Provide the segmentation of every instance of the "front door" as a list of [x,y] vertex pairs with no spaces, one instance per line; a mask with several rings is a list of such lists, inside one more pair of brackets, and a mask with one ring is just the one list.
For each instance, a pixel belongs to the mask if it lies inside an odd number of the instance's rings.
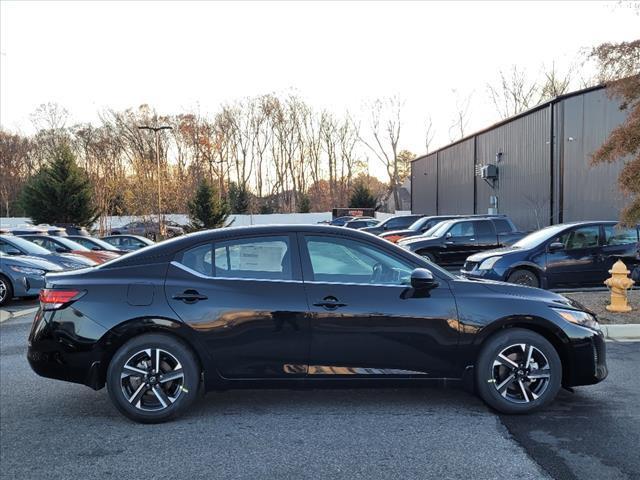
[[278,378],[303,377],[306,373],[310,337],[307,314],[307,304],[300,269],[295,236],[285,235],[244,237],[200,245],[183,252],[169,267],[165,288],[167,301],[180,318],[197,332],[210,353],[221,375],[227,378]]
[[598,225],[573,228],[550,242],[562,243],[565,248],[547,252],[547,277],[549,281],[549,287],[574,286],[589,286],[596,285],[600,278],[599,269],[600,271],[599,260],[600,249],[599,245],[600,229]]
[[312,337],[309,361],[309,376],[398,376],[414,375],[434,378],[453,375],[458,334],[456,305],[446,281],[420,298],[406,295],[412,291],[408,286],[410,274],[415,265],[372,243],[327,235],[299,234],[306,292],[311,312],[311,325]]
[[453,225],[445,235],[444,246],[440,255],[441,259],[440,264],[451,266],[458,265],[463,265],[467,257],[478,251],[474,222],[472,221],[463,221]]

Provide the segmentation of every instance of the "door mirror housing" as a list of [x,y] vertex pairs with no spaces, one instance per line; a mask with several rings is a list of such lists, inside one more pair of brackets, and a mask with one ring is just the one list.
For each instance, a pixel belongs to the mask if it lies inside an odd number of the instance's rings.
[[447,232],[445,236],[445,238],[449,239],[452,238],[452,234],[451,232]]
[[67,251],[68,250],[63,247],[56,247],[55,251],[58,253],[66,253]]
[[548,251],[552,252],[554,251],[558,251],[564,249],[564,244],[560,242],[551,242],[548,247]]
[[431,271],[425,268],[415,268],[411,273],[411,286],[416,290],[429,290],[434,288],[438,286],[438,282],[435,280]]

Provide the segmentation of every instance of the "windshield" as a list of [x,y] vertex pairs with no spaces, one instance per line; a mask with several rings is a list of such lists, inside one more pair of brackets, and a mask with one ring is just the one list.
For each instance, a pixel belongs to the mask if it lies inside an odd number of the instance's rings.
[[105,241],[97,238],[89,237],[71,237],[71,241],[72,240],[79,243],[88,248],[92,248],[91,245],[100,247],[102,250],[115,251],[119,251],[116,247]]
[[535,247],[559,234],[565,229],[566,229],[566,225],[558,225],[556,226],[550,226],[534,232],[524,237],[512,245],[513,247],[522,248],[531,248]]
[[91,250],[87,248],[78,243],[73,241],[66,238],[59,237],[55,237],[55,240],[59,243],[72,250],[79,251],[89,251]]
[[0,237],[9,244],[14,246],[30,255],[50,255],[52,252],[29,241],[19,237],[13,237],[9,238],[5,237]]
[[452,224],[454,222],[450,221],[444,221],[440,223],[439,223],[426,232],[425,232],[424,236],[428,236],[437,237],[443,236],[444,234]]
[[429,220],[430,222],[430,217],[424,217],[417,220],[410,225],[407,229],[412,230],[420,230]]

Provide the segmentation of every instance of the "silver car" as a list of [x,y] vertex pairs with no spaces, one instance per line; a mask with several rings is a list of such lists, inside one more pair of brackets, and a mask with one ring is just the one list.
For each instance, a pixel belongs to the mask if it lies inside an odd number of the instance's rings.
[[47,272],[59,272],[63,270],[61,267],[46,260],[40,258],[27,256],[10,256],[0,251],[0,306],[5,304],[15,297],[21,297],[38,296],[40,289],[44,287],[44,278]]

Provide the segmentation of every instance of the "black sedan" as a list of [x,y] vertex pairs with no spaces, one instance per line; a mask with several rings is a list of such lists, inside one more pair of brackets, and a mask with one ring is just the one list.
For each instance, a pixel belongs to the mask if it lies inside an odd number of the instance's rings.
[[124,415],[141,422],[161,422],[185,410],[202,391],[251,386],[341,385],[346,380],[387,384],[459,380],[473,387],[492,408],[505,413],[525,413],[549,404],[562,386],[591,385],[606,378],[605,344],[595,316],[576,303],[548,291],[493,282],[473,281],[454,276],[418,256],[374,236],[356,230],[326,226],[297,226],[226,228],[195,233],[157,244],[100,266],[77,273],[48,274],[29,337],[28,362],[42,376],[85,384],[97,390],[106,385],[112,401]]
[[614,220],[608,222],[580,222],[550,226],[530,234],[509,247],[487,251],[470,256],[465,263],[461,273],[468,277],[505,281],[529,286],[546,288],[602,286],[605,279],[609,276],[608,272],[616,261],[620,259],[633,271],[640,263],[638,256],[639,240],[638,228],[620,228]]
[[416,221],[425,215],[402,215],[390,217],[374,226],[364,228],[362,231],[378,235],[387,231],[406,229]]

